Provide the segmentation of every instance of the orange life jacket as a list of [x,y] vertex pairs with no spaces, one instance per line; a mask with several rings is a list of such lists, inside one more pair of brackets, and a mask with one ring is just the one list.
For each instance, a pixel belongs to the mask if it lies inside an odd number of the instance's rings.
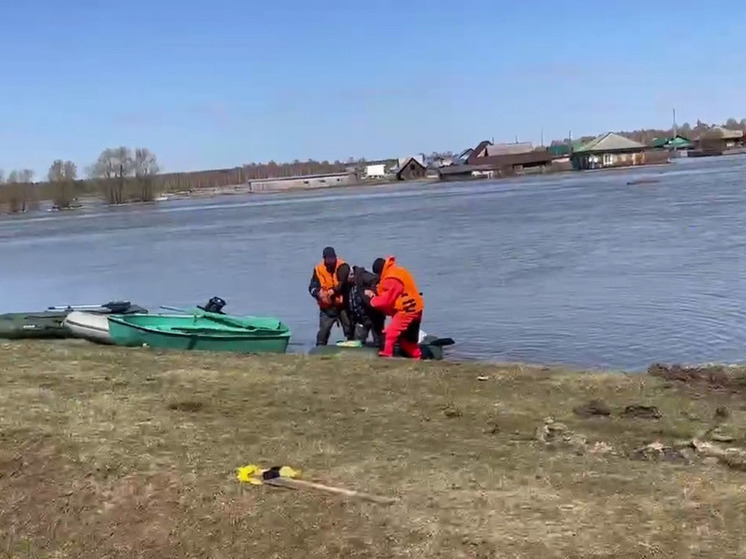
[[404,287],[404,291],[397,299],[394,304],[394,311],[409,314],[414,314],[424,311],[424,300],[420,293],[416,283],[409,271],[405,268],[397,265],[395,257],[391,256],[386,259],[381,275],[377,293],[381,294],[381,287],[385,279],[394,278],[400,281]]
[[[323,261],[315,267],[315,272],[320,284],[320,290],[325,291],[335,289],[339,284],[337,276],[337,272],[340,266],[346,263],[342,260],[337,258],[334,271],[331,274]],[[327,309],[335,307],[341,307],[343,304],[343,299],[342,295],[336,295],[329,304],[318,300],[319,307],[322,309]]]

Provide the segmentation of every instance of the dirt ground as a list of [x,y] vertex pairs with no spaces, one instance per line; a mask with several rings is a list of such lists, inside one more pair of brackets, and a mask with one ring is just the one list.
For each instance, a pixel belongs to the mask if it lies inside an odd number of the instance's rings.
[[[528,367],[289,356],[259,357],[110,348],[78,344],[25,342],[0,345],[0,557],[117,558],[255,557],[270,558],[348,557],[539,558],[746,557],[746,477],[738,449],[746,447],[746,407],[741,372],[723,369],[718,375],[651,367],[651,374],[588,374]],[[286,465],[302,470],[301,478],[397,498],[390,506],[320,492],[241,484],[235,469],[252,462],[263,466]]]

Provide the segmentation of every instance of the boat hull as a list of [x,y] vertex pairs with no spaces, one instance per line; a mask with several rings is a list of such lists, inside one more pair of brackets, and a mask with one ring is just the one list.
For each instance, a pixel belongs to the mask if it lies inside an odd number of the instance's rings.
[[[256,331],[223,325],[217,326],[200,318],[181,315],[142,315],[120,316],[113,315],[108,317],[110,337],[115,344],[128,347],[141,346],[164,349],[243,353],[286,353],[291,334],[285,325],[278,322],[280,326],[278,330],[267,330],[257,329]],[[237,323],[245,321],[239,317],[226,316],[225,319]]]
[[10,313],[0,315],[0,338],[7,339],[58,339],[68,337],[69,332],[63,325],[64,319],[68,313],[61,311],[47,311],[49,312],[23,313]]
[[[64,322],[67,316],[81,307],[51,307],[47,310],[39,312],[13,313],[0,314],[0,339],[60,339],[74,336],[69,328],[65,326]],[[101,306],[91,305],[85,307],[87,313],[103,315],[114,312],[112,309],[119,313],[147,313],[147,309],[132,304],[126,301],[114,301]]]
[[107,344],[113,344],[109,331],[109,322],[106,314],[78,311],[73,311],[65,317],[63,323],[64,327],[68,330],[71,337],[83,339],[96,343]]

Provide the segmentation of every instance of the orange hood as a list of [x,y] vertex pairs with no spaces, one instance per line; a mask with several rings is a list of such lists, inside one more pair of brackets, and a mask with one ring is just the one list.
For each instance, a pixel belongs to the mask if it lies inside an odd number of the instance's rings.
[[380,275],[381,278],[384,278],[391,269],[396,266],[396,260],[394,256],[389,256],[385,258],[385,262]]

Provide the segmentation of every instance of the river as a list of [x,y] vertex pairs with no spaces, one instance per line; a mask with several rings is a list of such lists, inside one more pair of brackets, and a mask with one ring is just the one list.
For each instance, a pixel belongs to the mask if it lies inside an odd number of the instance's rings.
[[[669,166],[618,172],[590,172],[484,182],[389,187],[175,201],[146,207],[94,208],[78,212],[0,218],[0,312],[35,310],[51,305],[99,303],[113,299],[127,299],[155,310],[161,305],[191,306],[217,295],[227,300],[227,313],[277,315],[293,328],[293,351],[307,351],[315,337],[318,313],[306,287],[324,246],[332,244],[343,259],[370,267],[375,257],[392,254],[414,273],[426,300],[425,331],[455,338],[454,357],[641,371],[652,362],[746,361],[746,258],[746,157],[683,159]],[[642,176],[660,181],[652,184],[627,185]]]

